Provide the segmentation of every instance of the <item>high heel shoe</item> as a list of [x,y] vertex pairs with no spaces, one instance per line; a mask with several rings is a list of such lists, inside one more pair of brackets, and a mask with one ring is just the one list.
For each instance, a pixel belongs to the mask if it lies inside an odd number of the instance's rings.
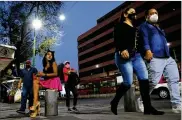
[[30,114],[31,119],[32,118],[35,118],[36,117],[38,112],[36,108],[36,110]]
[[30,115],[31,118],[35,118],[37,115],[40,116],[40,102],[35,106],[38,106],[33,108],[35,108],[31,114]]
[[30,115],[31,118],[35,118],[36,116],[40,116],[40,111],[37,109],[32,113]]
[[35,111],[37,107],[38,108],[40,109],[40,102],[37,102],[37,104],[30,107],[31,112],[32,111]]

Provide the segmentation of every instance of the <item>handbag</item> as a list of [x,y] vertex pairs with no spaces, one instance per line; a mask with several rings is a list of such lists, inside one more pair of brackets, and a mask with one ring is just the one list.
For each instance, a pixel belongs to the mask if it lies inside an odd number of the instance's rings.
[[21,100],[21,96],[22,90],[18,89],[15,94],[14,96],[14,100],[15,104],[16,102],[20,102]]

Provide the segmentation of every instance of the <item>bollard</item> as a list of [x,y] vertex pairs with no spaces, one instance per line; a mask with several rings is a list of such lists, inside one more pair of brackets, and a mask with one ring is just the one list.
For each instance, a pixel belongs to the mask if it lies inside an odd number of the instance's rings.
[[137,112],[138,110],[136,103],[135,96],[135,86],[132,84],[131,88],[127,91],[124,97],[124,108],[125,112]]
[[45,93],[45,116],[57,116],[58,114],[58,100],[57,102],[58,93],[56,91],[52,90],[46,90]]

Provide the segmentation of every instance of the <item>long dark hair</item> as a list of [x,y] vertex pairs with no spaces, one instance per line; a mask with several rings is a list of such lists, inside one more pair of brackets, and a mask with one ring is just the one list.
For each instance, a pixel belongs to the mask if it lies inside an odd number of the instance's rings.
[[55,63],[54,51],[52,51],[48,50],[44,56],[42,62],[43,68],[45,68],[47,64],[47,62],[46,57],[48,52],[51,52],[52,54],[52,60],[47,61],[50,63],[50,66],[54,65],[53,64],[54,61]]
[[124,14],[128,14],[126,13],[133,7],[128,7],[130,8],[127,8],[123,11],[122,11],[119,21],[121,23],[125,21],[125,19]]

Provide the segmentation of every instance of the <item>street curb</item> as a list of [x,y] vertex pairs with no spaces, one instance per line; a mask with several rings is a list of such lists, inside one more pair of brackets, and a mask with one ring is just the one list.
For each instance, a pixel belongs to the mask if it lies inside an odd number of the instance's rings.
[[[78,98],[83,99],[84,99],[87,98],[85,99],[90,98],[105,98],[112,97],[116,94],[115,93],[112,93],[108,94],[98,94],[84,95],[79,95]],[[137,91],[136,93],[135,91],[135,95],[139,95],[141,94]]]

